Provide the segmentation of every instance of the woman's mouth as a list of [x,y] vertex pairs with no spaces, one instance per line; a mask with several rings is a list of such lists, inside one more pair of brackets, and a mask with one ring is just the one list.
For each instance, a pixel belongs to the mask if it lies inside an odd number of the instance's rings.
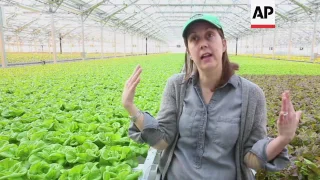
[[212,54],[210,53],[206,53],[201,56],[201,60],[205,60],[205,61],[209,60],[212,56]]

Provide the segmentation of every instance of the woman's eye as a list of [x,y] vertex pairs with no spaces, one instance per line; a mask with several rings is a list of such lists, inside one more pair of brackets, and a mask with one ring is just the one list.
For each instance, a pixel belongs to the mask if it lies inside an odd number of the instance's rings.
[[214,36],[213,33],[209,33],[208,36],[209,37],[213,37]]
[[196,38],[198,37],[195,36],[191,37],[192,42],[193,41],[196,41],[198,39]]

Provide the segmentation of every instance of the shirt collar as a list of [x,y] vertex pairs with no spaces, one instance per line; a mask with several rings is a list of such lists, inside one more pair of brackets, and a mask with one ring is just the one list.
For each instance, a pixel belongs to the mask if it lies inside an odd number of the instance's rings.
[[[238,75],[234,74],[233,74],[230,78],[227,83],[220,87],[221,88],[222,88],[228,84],[230,84],[235,88],[237,88],[239,84],[239,79]],[[197,73],[194,74],[193,73],[189,79],[191,83],[192,81],[192,83],[195,87],[199,79],[199,74]]]

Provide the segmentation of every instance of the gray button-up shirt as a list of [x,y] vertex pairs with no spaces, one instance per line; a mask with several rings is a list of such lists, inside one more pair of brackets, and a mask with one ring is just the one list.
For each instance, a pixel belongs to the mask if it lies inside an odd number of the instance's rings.
[[171,164],[168,170],[167,180],[181,179],[185,180],[192,179],[217,179],[232,180],[236,179],[235,150],[236,142],[238,138],[240,126],[241,106],[241,89],[239,76],[233,75],[227,83],[215,91],[209,104],[205,104],[199,84],[199,77],[194,75],[187,88],[184,100],[184,104],[179,125],[179,132],[180,136],[176,146]]
[[[266,151],[267,145],[272,139],[268,138],[266,129],[267,119],[266,99],[264,93],[260,87],[245,78],[239,76],[238,87],[234,87],[237,92],[239,87],[242,91],[241,98],[241,112],[240,127],[235,147],[230,151],[235,150],[235,155],[233,159],[236,169],[236,175],[231,175],[239,180],[251,180],[255,179],[252,173],[244,161],[244,156],[248,153],[252,153],[258,157],[260,161],[260,166],[267,171],[280,171],[287,167],[290,162],[288,154],[288,149],[284,148],[273,160],[268,161]],[[169,78],[165,86],[159,111],[156,118],[147,112],[142,113],[144,116],[143,129],[140,131],[135,124],[131,121],[128,133],[133,140],[140,143],[147,143],[153,147],[163,140],[169,145],[162,151],[159,166],[159,170],[162,174],[161,179],[165,180],[169,167],[173,160],[174,152],[177,148],[178,141],[180,136],[179,129],[180,120],[182,120],[181,115],[185,104],[186,90],[190,81],[184,81],[185,73],[178,73]],[[212,136],[214,137],[220,135],[228,138],[222,138],[212,139],[212,142],[224,147],[235,139],[230,139],[228,133],[233,134],[235,130],[234,128],[229,128],[225,131],[221,131],[221,124],[228,122],[233,122],[233,112],[229,108],[233,109],[232,106],[235,106],[236,99],[228,100],[231,102],[225,107],[220,107],[224,105],[219,99],[220,95],[216,92],[214,99],[218,100],[217,103],[213,103],[215,108],[222,112],[223,118],[216,118],[217,123],[214,129],[212,125],[206,124],[206,128],[210,128],[217,131],[205,131],[205,144],[200,141],[195,143],[195,147],[205,146],[200,163],[201,165],[199,169],[203,169],[204,164],[215,164],[220,166],[227,160],[222,158],[226,154],[220,153],[227,151],[225,147],[223,152],[216,144],[216,149],[220,150],[219,154],[212,158],[208,158],[212,153],[208,152],[206,147],[207,137]],[[223,179],[229,179],[223,175],[229,175],[219,167],[219,171],[211,168],[207,172],[214,171],[215,175],[221,171]],[[224,98],[228,98],[233,91],[231,87]],[[185,156],[191,159],[192,168],[194,169],[194,160],[186,154]],[[208,117],[207,109],[202,104],[204,112]],[[227,86],[233,85],[233,80],[230,80]],[[191,136],[194,134],[193,123],[192,126]],[[210,179],[220,179],[211,175]],[[195,118],[199,115],[197,113],[193,113]],[[214,112],[209,111],[209,116]],[[212,161],[207,163],[207,159]],[[183,180],[183,176],[178,178]],[[196,148],[193,152],[197,153]],[[214,134],[210,136],[209,132]],[[227,165],[224,169],[228,169]],[[186,161],[179,164],[184,164]]]

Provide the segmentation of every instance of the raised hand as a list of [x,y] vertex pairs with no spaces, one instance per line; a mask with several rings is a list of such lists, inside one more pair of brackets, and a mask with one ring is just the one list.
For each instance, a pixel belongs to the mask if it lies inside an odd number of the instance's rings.
[[283,140],[288,143],[294,138],[296,130],[298,127],[302,112],[303,111],[295,111],[292,103],[290,99],[290,95],[289,91],[284,91],[286,92],[282,93],[282,103],[281,110],[279,118],[277,122],[278,132],[278,136]]
[[134,97],[136,88],[140,81],[140,75],[142,71],[142,68],[138,65],[129,79],[127,80],[125,85],[124,88],[122,96],[122,104],[124,107],[124,108],[128,109],[134,105]]

